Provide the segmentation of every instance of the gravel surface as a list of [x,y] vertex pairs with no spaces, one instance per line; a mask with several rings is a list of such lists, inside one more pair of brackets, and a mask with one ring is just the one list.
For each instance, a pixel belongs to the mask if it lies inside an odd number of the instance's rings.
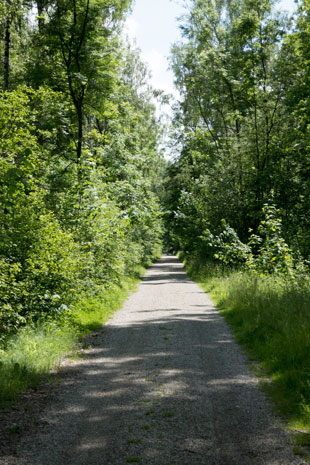
[[116,313],[103,330],[91,336],[92,348],[85,350],[85,357],[65,364],[63,381],[42,411],[39,422],[28,434],[24,433],[18,443],[14,454],[2,458],[1,464],[10,465],[124,465],[131,462],[149,465],[298,465],[307,463],[292,453],[291,439],[281,423],[272,412],[271,406],[259,388],[257,380],[249,370],[245,355],[234,342],[228,327],[206,294],[188,278],[177,258],[165,256],[148,270],[138,292],[130,296],[123,309]]

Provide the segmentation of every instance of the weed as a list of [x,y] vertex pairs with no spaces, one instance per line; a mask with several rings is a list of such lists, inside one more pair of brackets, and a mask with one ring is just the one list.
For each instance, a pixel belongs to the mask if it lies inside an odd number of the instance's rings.
[[29,412],[33,410],[34,408],[33,404],[30,402],[28,402],[24,404],[24,410],[27,412]]
[[141,461],[142,460],[138,457],[127,457],[127,460],[126,458],[127,463],[140,463]]
[[151,415],[155,413],[155,409],[153,408],[150,409],[145,412],[145,415]]
[[9,432],[10,436],[12,434],[20,434],[21,431],[19,426],[17,425],[13,425],[9,428]]
[[294,454],[300,456],[306,456],[307,454],[305,450],[298,446],[294,446],[293,451]]
[[135,439],[131,439],[127,440],[127,444],[129,445],[130,444],[137,444],[141,442],[141,439],[137,439],[139,438]]
[[171,418],[175,416],[175,414],[173,412],[169,411],[165,412],[163,414],[164,419],[165,418]]
[[295,439],[296,445],[303,446],[305,446],[310,447],[310,434],[308,433],[298,433],[295,437]]

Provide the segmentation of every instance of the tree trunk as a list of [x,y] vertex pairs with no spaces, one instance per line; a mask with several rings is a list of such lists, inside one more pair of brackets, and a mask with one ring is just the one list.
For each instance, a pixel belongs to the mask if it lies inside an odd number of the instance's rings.
[[78,124],[78,134],[77,153],[77,163],[79,164],[81,160],[82,153],[83,137],[83,111],[82,104],[77,108]]
[[44,24],[44,20],[42,16],[44,11],[44,4],[45,2],[41,0],[37,0],[36,2],[38,14],[37,21],[38,19],[38,25],[39,31],[41,31]]
[[[12,14],[9,10],[8,12],[5,25],[5,34],[4,55],[4,79],[3,86],[4,90],[8,90],[9,85],[10,63],[10,52],[11,32]],[[10,9],[11,4],[8,0],[8,5]]]

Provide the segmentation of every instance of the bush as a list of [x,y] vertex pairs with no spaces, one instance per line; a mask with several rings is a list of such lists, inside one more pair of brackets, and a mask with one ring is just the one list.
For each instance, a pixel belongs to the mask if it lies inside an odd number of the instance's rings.
[[294,275],[294,269],[296,264],[291,250],[285,241],[282,236],[282,224],[278,212],[274,206],[269,205],[265,205],[263,209],[263,218],[258,228],[258,235],[253,234],[250,238],[249,245],[252,249],[252,253],[247,262],[247,268],[262,274],[280,273],[290,275]]
[[222,220],[222,231],[219,235],[214,237],[210,233],[210,246],[215,250],[214,257],[219,260],[226,265],[235,266],[239,266],[243,264],[248,260],[250,252],[249,246],[241,242],[235,230],[228,225],[225,220]]
[[213,258],[230,267],[235,267],[263,275],[268,274],[282,274],[291,276],[293,278],[301,272],[302,274],[306,269],[306,263],[299,257],[295,258],[292,251],[282,236],[282,225],[278,212],[274,206],[265,205],[263,209],[263,218],[260,223],[258,229],[258,234],[252,234],[248,244],[244,244],[239,238],[235,230],[222,219],[222,231],[219,235],[215,236],[208,230],[201,236],[206,248],[213,251]]

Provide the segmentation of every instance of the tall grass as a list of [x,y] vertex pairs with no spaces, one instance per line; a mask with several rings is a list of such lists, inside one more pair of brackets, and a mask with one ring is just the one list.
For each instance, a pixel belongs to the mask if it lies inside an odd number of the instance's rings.
[[137,267],[133,275],[129,277],[124,277],[121,283],[94,295],[79,295],[73,305],[71,318],[63,325],[58,322],[50,323],[34,328],[26,327],[8,341],[4,349],[0,349],[0,406],[6,405],[7,403],[16,399],[20,393],[31,387],[35,387],[52,369],[57,369],[64,356],[77,348],[79,340],[82,336],[102,326],[116,310],[120,308],[128,296],[129,291],[135,290],[145,270],[143,267]]
[[71,351],[77,341],[73,329],[65,326],[61,328],[54,325],[33,329],[25,328],[8,342],[6,349],[0,351],[0,405],[16,398],[17,394],[29,387],[33,387],[38,384],[43,375],[47,374],[50,370],[58,366],[64,353]]
[[128,296],[129,291],[135,290],[145,270],[142,266],[136,269],[135,274],[129,277],[124,277],[120,285],[115,285],[100,294],[93,296],[81,296],[76,302],[74,306],[73,320],[76,326],[81,330],[82,334],[93,331],[104,324],[116,310],[120,308]]
[[192,277],[200,284],[203,289],[209,292],[220,310],[231,326],[237,341],[244,346],[252,358],[261,362],[261,366],[273,382],[265,385],[281,412],[285,414],[289,420],[292,427],[310,429],[310,275],[304,275],[293,281],[285,276],[262,276],[233,271],[212,265],[202,264],[197,261],[186,264],[187,268]]

